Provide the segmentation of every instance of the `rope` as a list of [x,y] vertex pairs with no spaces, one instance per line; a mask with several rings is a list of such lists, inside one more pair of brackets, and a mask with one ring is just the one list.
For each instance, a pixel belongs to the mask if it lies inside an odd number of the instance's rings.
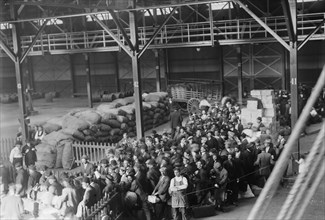
[[[268,165],[258,169],[258,170],[248,173],[240,177],[230,181],[225,182],[227,183],[227,184],[238,180],[240,179],[244,179],[243,178],[255,173],[260,171],[261,170],[265,169],[272,166]],[[187,195],[194,194],[200,192],[206,191],[211,189],[215,189],[216,187],[214,186],[212,187],[208,187],[200,190],[196,190],[185,194],[183,195]]]
[[285,202],[280,211],[279,215],[277,216],[277,220],[284,219],[290,219],[291,216],[293,211],[294,207],[292,206],[295,201],[297,195],[298,195],[302,185],[303,185],[311,167],[315,164],[315,159],[316,155],[321,147],[322,147],[321,143],[322,143],[325,130],[325,126],[322,126],[322,130],[319,133],[315,141],[307,158],[305,164],[306,168],[303,172],[299,174]]

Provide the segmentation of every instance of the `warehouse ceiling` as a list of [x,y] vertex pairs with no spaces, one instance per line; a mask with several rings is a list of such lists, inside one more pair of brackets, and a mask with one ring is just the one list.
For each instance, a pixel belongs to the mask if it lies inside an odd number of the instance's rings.
[[[144,45],[158,28],[162,26],[167,27],[160,30],[161,42],[159,48],[175,47],[206,46],[213,46],[216,40],[221,45],[231,44],[258,43],[274,41],[270,33],[251,16],[254,15],[276,32],[282,38],[287,41],[290,37],[288,31],[288,16],[282,5],[290,0],[167,0],[137,0],[135,7],[131,7],[128,0],[6,0],[0,2],[0,39],[9,45],[11,44],[11,24],[19,22],[20,35],[26,37],[22,40],[23,48],[28,48],[32,38],[41,30],[41,35],[49,39],[53,37],[56,45],[58,40],[56,34],[62,34],[59,40],[73,42],[74,45],[63,45],[69,48],[73,47],[77,53],[79,49],[101,49],[101,51],[109,51],[108,46],[118,46],[109,42],[98,42],[98,36],[109,33],[110,38],[112,34],[119,35],[120,28],[129,29],[129,11],[137,11],[137,25],[140,29],[140,33]],[[318,26],[322,26],[324,22],[325,6],[325,0],[297,0],[298,32],[301,41]],[[312,39],[325,39],[324,28],[318,28]],[[17,16],[16,20],[10,17],[10,4],[13,4],[17,11]],[[88,40],[94,42],[91,46],[87,45],[79,39],[86,33]],[[47,51],[53,52],[53,48],[41,48],[42,52]],[[80,36],[69,34],[63,40],[65,33],[79,33]],[[48,44],[50,43],[37,41],[36,44]],[[97,30],[93,37],[88,35]],[[33,47],[32,53],[38,56]],[[103,41],[107,41],[106,34]],[[105,30],[105,33],[97,32]]]

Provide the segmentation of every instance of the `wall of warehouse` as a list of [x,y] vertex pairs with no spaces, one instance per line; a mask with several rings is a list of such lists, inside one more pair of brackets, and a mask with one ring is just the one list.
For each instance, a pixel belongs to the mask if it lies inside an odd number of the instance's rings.
[[[166,89],[165,77],[170,81],[189,79],[224,80],[224,94],[237,93],[237,61],[236,46],[217,46],[215,47],[202,47],[199,52],[194,48],[180,48],[159,50],[162,91]],[[59,92],[63,96],[71,96],[73,92],[80,93],[86,93],[86,66],[84,54],[73,54],[71,55],[49,55],[28,57],[29,67],[24,61],[23,70],[25,81],[27,80],[27,70],[33,73],[33,83],[36,91],[46,92],[53,91]],[[264,45],[242,45],[243,81],[243,86],[246,91],[255,88],[261,89],[271,85],[277,89],[289,88],[289,70],[286,64],[287,55],[281,45],[275,43]],[[122,50],[121,52],[112,52],[90,53],[90,60],[93,92],[100,91],[117,92],[116,76],[117,72],[121,91],[131,90],[133,86],[131,60]],[[311,86],[315,83],[325,63],[325,41],[310,41],[298,52],[298,71],[299,81]],[[143,91],[150,92],[156,90],[156,65],[155,56],[153,50],[147,50],[140,61]],[[1,57],[0,62],[0,93],[11,93],[16,92],[15,70],[13,62],[7,57]],[[72,90],[74,84],[75,91]]]

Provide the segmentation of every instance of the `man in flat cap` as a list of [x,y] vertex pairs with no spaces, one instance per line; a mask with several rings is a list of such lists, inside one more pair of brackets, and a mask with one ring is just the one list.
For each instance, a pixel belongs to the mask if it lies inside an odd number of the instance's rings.
[[79,173],[84,176],[88,176],[88,177],[93,175],[94,173],[94,168],[93,164],[89,162],[89,157],[87,155],[83,155],[81,158],[81,163]]

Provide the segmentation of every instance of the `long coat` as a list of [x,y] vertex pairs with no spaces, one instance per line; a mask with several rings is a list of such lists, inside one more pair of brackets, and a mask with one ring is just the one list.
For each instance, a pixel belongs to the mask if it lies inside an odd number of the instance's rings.
[[180,112],[178,111],[174,111],[170,114],[171,120],[171,128],[173,129],[177,127],[177,126],[181,126],[182,124],[182,120],[183,120]]
[[262,151],[259,155],[258,153],[257,159],[254,164],[259,166],[259,174],[262,176],[264,176],[268,177],[270,175],[271,171],[271,164],[272,166],[271,160],[272,162],[271,154],[264,151]]
[[170,178],[167,176],[161,176],[159,180],[159,181],[154,189],[154,190],[152,194],[155,194],[159,197],[162,202],[167,202],[167,201],[169,198],[168,190],[170,183]]

